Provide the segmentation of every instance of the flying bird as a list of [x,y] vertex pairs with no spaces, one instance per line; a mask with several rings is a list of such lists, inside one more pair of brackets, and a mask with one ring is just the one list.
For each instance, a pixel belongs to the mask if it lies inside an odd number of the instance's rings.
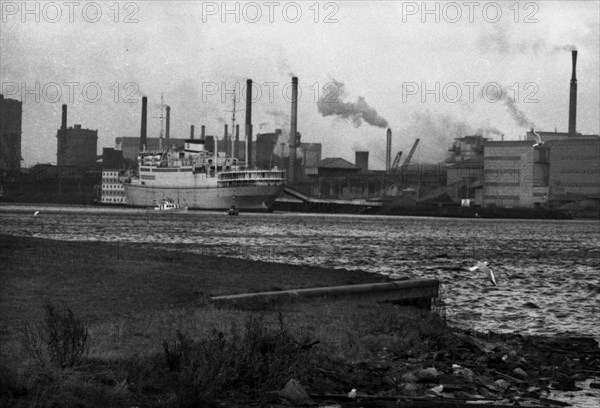
[[536,143],[533,146],[535,147],[543,145],[545,142],[542,141],[541,136],[532,129],[532,132],[536,139]]
[[483,262],[479,261],[476,266],[469,268],[470,271],[474,271],[478,269],[485,273],[488,278],[490,279],[494,286],[497,286],[497,284],[493,273],[491,269],[487,266],[488,262]]
[[40,211],[35,211],[33,215],[35,216],[39,216],[38,215]]

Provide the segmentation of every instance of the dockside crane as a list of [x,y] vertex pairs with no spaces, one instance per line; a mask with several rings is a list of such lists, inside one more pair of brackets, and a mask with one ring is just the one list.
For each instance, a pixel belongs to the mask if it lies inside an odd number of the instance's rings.
[[420,140],[421,139],[417,138],[414,143],[411,149],[402,166],[404,167],[405,166],[409,165],[415,152],[415,151]]
[[403,151],[399,151],[396,156],[393,162],[391,169],[392,172],[396,172],[398,170],[400,162],[401,156],[402,158]]

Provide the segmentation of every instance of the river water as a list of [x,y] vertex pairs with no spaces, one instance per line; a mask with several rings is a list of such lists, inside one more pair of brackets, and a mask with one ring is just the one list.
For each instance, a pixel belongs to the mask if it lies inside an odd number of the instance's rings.
[[[232,217],[220,213],[194,212],[175,214],[156,214],[137,209],[96,207],[1,205],[0,210],[0,231],[7,234],[79,241],[141,242],[198,253],[276,262],[358,270],[386,274],[395,273],[440,280],[447,315],[451,323],[484,331],[509,332],[544,335],[570,332],[600,338],[599,310],[600,290],[600,222],[593,221],[506,220],[304,214],[290,213],[248,214]],[[494,273],[499,286],[494,287],[481,271],[468,271],[478,260],[487,260]],[[40,210],[39,216],[33,217],[34,210]]]

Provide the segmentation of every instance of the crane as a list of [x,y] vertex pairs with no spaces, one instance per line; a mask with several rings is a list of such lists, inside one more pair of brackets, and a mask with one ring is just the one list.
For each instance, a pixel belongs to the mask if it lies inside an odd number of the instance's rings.
[[394,160],[392,165],[391,170],[393,172],[397,171],[400,163],[400,161],[403,151],[399,151],[396,156]]
[[415,152],[417,146],[420,140],[421,139],[417,138],[414,143],[410,151],[403,164],[403,166],[405,166],[409,165],[412,158]]

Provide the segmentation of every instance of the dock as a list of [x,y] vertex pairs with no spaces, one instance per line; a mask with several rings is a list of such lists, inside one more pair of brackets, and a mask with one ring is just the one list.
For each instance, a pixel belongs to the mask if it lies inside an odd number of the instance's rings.
[[302,299],[350,297],[354,299],[379,302],[408,303],[429,307],[432,299],[438,297],[439,291],[439,281],[435,279],[408,279],[404,280],[376,283],[299,289],[227,295],[212,297],[212,301],[218,304],[238,304],[250,301],[285,301]]

